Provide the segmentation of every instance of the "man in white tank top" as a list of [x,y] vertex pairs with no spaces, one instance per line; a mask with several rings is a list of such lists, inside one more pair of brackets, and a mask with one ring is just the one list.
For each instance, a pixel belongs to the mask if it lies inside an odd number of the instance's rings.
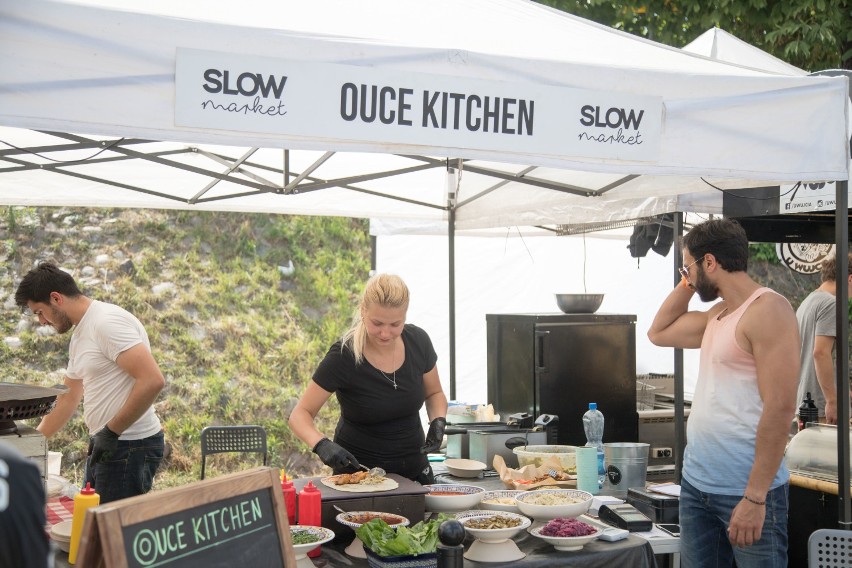
[[51,325],[59,334],[73,330],[69,348],[69,361],[64,382],[69,392],[58,396],[54,409],[42,419],[37,429],[48,438],[64,427],[83,400],[84,406],[83,416],[91,436],[84,480],[91,483],[104,503],[145,493],[151,489],[153,478],[163,456],[164,442],[162,427],[152,405],[166,382],[151,352],[147,334],[139,319],[120,307],[91,299],[82,294],[72,276],[50,263],[43,262],[24,276],[15,293],[16,304],[32,311],[42,325]]
[[[796,411],[796,392],[800,362],[800,340],[795,313],[787,299],[753,281],[747,274],[748,242],[745,231],[735,220],[715,219],[697,225],[683,238],[683,279],[661,305],[647,335],[655,345],[682,348],[701,348],[699,373],[689,418],[680,497],[681,559],[684,568],[734,566],[739,568],[787,566],[787,523],[789,474],[783,458],[792,419]],[[689,303],[695,292],[703,302],[723,299],[705,311],[689,311]]]

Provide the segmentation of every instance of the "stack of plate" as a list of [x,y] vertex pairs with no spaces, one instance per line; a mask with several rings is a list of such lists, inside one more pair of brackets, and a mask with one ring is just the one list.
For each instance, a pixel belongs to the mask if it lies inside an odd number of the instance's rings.
[[51,529],[51,538],[56,542],[60,549],[66,552],[70,552],[70,543],[72,528],[72,521],[64,521],[54,525]]

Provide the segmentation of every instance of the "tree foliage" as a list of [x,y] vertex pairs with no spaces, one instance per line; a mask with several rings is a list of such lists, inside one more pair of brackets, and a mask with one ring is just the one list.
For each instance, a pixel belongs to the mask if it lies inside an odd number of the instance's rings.
[[578,16],[633,34],[676,47],[682,47],[711,27],[718,27],[759,48],[793,65],[809,71],[844,68],[852,69],[852,0],[721,0],[711,3],[696,0],[542,0],[542,3]]

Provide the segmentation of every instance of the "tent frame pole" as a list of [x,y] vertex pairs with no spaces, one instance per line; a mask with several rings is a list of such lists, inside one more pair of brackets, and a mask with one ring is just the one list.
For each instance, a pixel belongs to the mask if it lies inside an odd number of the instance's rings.
[[[677,347],[674,351],[674,372],[675,376],[674,385],[675,394],[674,409],[674,422],[675,429],[674,433],[675,445],[674,451],[675,465],[675,482],[680,484],[683,462],[683,458],[686,442],[684,400],[684,350]],[[674,249],[674,286],[677,286],[680,280],[679,268],[683,265],[682,238],[684,230],[684,214],[677,211],[674,215],[674,233],[676,237]]]
[[[840,301],[848,298],[848,271],[847,260],[849,249],[848,218],[848,181],[837,181],[836,186],[835,231],[835,258],[839,260],[836,264],[836,374],[838,417],[838,425],[848,425],[850,417],[849,368],[849,326],[848,301]],[[838,527],[848,530],[852,529],[852,503],[850,503],[850,443],[849,427],[837,427],[838,476]]]
[[449,275],[448,284],[449,334],[449,367],[450,371],[449,384],[450,400],[456,400],[456,331],[455,280],[455,218],[457,199],[457,186],[458,182],[456,169],[448,166],[447,173],[447,199],[448,221],[448,271]]

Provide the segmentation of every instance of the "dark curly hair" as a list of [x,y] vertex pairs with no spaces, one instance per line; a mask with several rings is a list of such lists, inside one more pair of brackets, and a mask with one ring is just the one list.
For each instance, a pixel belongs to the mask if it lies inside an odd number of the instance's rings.
[[24,276],[15,293],[15,303],[22,308],[27,308],[28,302],[49,303],[51,292],[57,292],[68,297],[75,297],[83,295],[73,277],[50,262],[41,262],[37,267],[31,270]]
[[682,243],[683,247],[687,249],[694,259],[698,259],[707,254],[712,254],[721,267],[729,272],[746,271],[749,253],[748,246],[748,240],[745,230],[736,220],[720,218],[709,220],[694,226],[683,238]]

